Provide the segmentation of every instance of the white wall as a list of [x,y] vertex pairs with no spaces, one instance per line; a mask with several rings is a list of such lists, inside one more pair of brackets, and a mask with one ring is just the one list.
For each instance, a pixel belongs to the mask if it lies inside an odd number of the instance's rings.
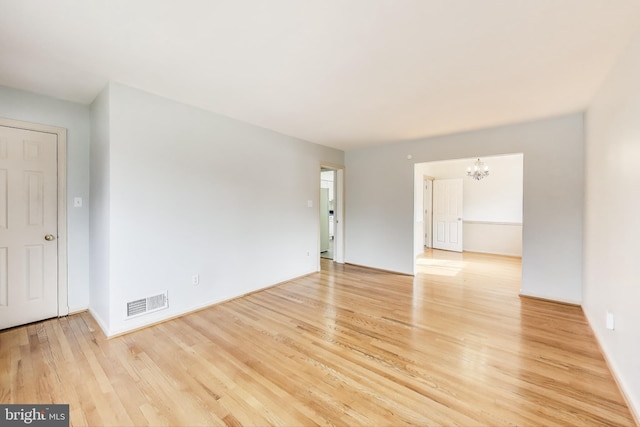
[[468,167],[473,165],[475,158],[450,160],[415,164],[415,238],[416,254],[423,252],[423,240],[424,228],[422,211],[423,199],[422,185],[424,175],[440,179],[463,179],[463,251],[470,251],[515,256],[522,256],[522,217],[523,195],[523,154],[515,154],[501,156],[483,157],[482,161],[490,168],[490,176],[479,181],[469,179],[466,175]]
[[[343,153],[217,115],[117,84],[108,87],[110,104],[108,184],[109,190],[109,259],[101,261],[109,264],[110,304],[107,335],[117,333],[316,271],[318,265],[320,162],[343,164]],[[125,302],[164,291],[169,290],[170,309],[124,321]],[[191,276],[200,274],[200,286],[191,285]],[[313,200],[313,208],[307,207],[307,200]]]
[[347,190],[346,199],[346,262],[411,274],[414,266],[413,203],[414,164],[418,163],[451,159],[481,157],[515,153],[524,153],[523,210],[523,239],[522,294],[562,301],[578,303],[582,300],[582,228],[583,206],[583,114],[574,114],[567,116],[464,133],[349,151],[345,154]]
[[[89,110],[87,106],[55,99],[10,88],[0,86],[0,117],[60,127],[67,129],[67,188],[68,254],[68,303],[70,312],[85,310],[89,305],[89,147],[90,135]],[[81,208],[73,208],[73,197],[82,197],[85,205]]]
[[110,107],[109,96],[110,92],[108,87],[99,94],[91,106],[91,143],[90,147],[91,173],[90,189],[91,193],[90,250],[90,310],[93,316],[104,330],[108,329],[110,318],[109,310],[111,297],[110,288],[110,150]]
[[[628,50],[606,80],[588,110],[586,116],[586,173],[584,271],[584,301],[583,308],[617,378],[628,398],[636,415],[640,418],[640,264],[637,254],[640,237],[640,176],[638,172],[640,164],[640,67],[640,32],[633,39]],[[615,331],[605,329],[605,317],[608,310],[615,314]]]
[[465,251],[518,257],[522,257],[522,232],[523,228],[522,224],[513,223],[473,222],[464,222],[463,227],[463,250]]

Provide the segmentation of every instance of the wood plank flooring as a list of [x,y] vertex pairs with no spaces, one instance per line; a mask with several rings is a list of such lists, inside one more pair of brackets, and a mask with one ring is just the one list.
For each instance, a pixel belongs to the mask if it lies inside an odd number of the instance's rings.
[[123,336],[107,340],[88,312],[0,332],[0,403],[70,403],[72,425],[113,426],[283,425],[397,426],[404,425],[633,425],[632,418],[614,382],[580,308],[519,297],[520,259],[468,253],[458,254],[430,250],[419,258],[416,278],[350,266],[342,266],[323,259],[324,271]]

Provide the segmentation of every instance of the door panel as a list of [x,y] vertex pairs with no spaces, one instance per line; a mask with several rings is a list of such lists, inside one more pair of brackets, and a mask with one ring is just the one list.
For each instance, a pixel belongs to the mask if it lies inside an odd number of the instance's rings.
[[433,185],[433,217],[434,229],[433,248],[440,249],[462,252],[462,237],[463,193],[463,184],[462,179],[447,179],[445,180],[434,180]]
[[[58,316],[58,295],[57,198],[57,136],[54,134],[0,126],[0,329]],[[45,240],[45,235],[51,235],[52,240]]]

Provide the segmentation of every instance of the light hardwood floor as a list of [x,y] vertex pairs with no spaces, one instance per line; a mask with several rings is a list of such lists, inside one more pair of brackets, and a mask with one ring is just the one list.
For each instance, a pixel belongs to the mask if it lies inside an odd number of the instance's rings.
[[394,425],[633,425],[633,420],[615,384],[580,308],[518,297],[520,278],[520,259],[467,253],[463,255],[434,251],[420,256],[416,278],[351,266],[343,266],[324,260],[321,272],[108,341],[87,312],[0,332],[0,403],[70,403],[72,425],[190,425]]

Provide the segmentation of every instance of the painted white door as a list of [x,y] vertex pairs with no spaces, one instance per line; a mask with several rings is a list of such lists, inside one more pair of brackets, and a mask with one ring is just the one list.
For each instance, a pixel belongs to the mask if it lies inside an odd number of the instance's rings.
[[447,179],[443,180],[434,180],[433,185],[433,248],[462,252],[462,236],[463,224],[462,220],[463,210],[463,179]]
[[57,136],[53,134],[0,126],[0,329],[58,316],[58,299],[57,266],[58,262],[57,231]]

